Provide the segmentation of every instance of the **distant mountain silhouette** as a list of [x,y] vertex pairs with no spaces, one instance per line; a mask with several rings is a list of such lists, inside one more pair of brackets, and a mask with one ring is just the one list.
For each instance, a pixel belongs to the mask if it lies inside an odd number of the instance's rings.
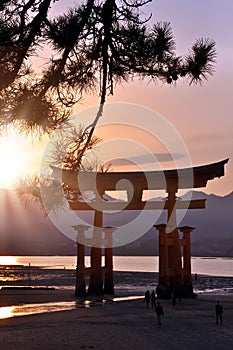
[[[0,254],[19,255],[72,255],[76,254],[76,244],[65,236],[50,222],[49,218],[44,216],[37,205],[29,202],[25,205],[25,201],[18,198],[14,191],[5,189],[0,189],[0,208],[1,212],[0,231]],[[191,248],[193,256],[226,256],[233,257],[233,192],[226,196],[221,197],[213,194],[208,195],[203,192],[194,191],[192,198],[197,199],[206,198],[206,209],[194,210],[189,210],[182,221],[179,225],[188,225],[196,228],[191,235]],[[152,227],[144,236],[132,243],[125,246],[114,248],[114,254],[131,255],[145,255],[158,254],[158,232]],[[104,220],[106,225],[118,226],[126,223],[133,219],[139,213],[130,211],[116,214],[106,214]],[[165,212],[160,216],[159,223],[166,223],[166,214]],[[91,222],[91,217],[88,213],[84,213],[86,220]],[[104,199],[113,200],[109,196]],[[181,198],[183,199],[187,198],[187,195]]]
[[76,252],[74,242],[69,239],[59,232],[50,221],[49,218],[44,215],[39,207],[34,203],[26,202],[18,197],[14,190],[0,189],[0,209],[1,213],[0,222],[0,254],[9,255],[72,255]]
[[[208,195],[203,192],[193,191],[192,199],[206,199],[206,208],[202,209],[188,210],[185,216],[178,226],[182,226],[186,225],[194,227],[196,228],[191,234],[191,251],[193,256],[226,256],[233,257],[233,192],[223,197],[212,194]],[[149,232],[144,235],[138,243],[141,248],[147,252],[147,254],[158,253],[158,246],[157,242],[158,238],[158,234],[153,228]],[[163,213],[160,218],[160,223],[166,223],[166,213]],[[180,199],[186,199],[189,195],[185,195]],[[154,235],[156,235],[156,246],[153,242],[155,242]],[[179,218],[179,210],[177,215]]]

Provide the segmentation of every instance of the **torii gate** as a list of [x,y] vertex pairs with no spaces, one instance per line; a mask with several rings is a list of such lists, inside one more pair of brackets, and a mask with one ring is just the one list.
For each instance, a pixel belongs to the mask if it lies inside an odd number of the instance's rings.
[[[152,210],[163,209],[167,210],[168,223],[172,224],[172,231],[168,233],[157,225],[161,235],[170,241],[165,250],[160,245],[160,264],[159,277],[158,293],[160,297],[167,297],[172,289],[178,288],[187,292],[187,275],[188,277],[189,290],[192,290],[191,282],[189,276],[191,272],[185,275],[181,260],[181,243],[176,222],[176,209],[196,209],[205,208],[205,199],[186,201],[180,200],[176,201],[176,194],[179,189],[190,189],[190,173],[193,177],[192,182],[192,188],[206,187],[208,180],[224,176],[224,165],[229,161],[229,158],[219,162],[191,168],[169,170],[161,171],[139,172],[112,172],[106,173],[78,172],[56,168],[53,167],[53,177],[59,177],[62,171],[62,182],[71,190],[77,191],[81,188],[84,191],[93,191],[97,195],[94,201],[89,202],[74,200],[68,202],[72,210],[89,210],[93,211],[93,207],[98,208],[95,212],[94,223],[96,240],[102,231],[107,235],[106,239],[111,239],[109,228],[103,228],[103,212],[122,209],[122,204],[124,210]],[[112,248],[110,245],[106,245],[105,252],[105,269],[101,268],[102,248],[92,246],[91,251],[91,259],[90,278],[88,292],[90,294],[114,294]],[[77,252],[78,256],[76,285],[75,296],[82,296],[86,294],[86,289],[84,277],[86,270],[84,264],[85,247],[81,243],[77,242]],[[166,190],[168,196],[166,200],[161,202],[153,201],[142,201],[143,190]],[[116,191],[116,185],[118,190],[123,190],[127,191],[128,201],[125,203],[107,201],[103,200],[103,194],[107,191]],[[88,227],[77,225],[78,234],[83,235]],[[190,270],[188,259],[190,260],[190,255],[185,261],[186,265],[185,270]],[[129,180],[123,183],[119,180]],[[166,260],[165,266],[161,263]],[[105,273],[103,277],[103,269]]]

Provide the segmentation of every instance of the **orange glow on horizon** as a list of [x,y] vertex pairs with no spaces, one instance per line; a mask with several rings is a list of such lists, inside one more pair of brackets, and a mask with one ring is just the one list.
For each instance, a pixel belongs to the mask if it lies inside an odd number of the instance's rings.
[[17,265],[19,264],[17,260],[17,257],[13,256],[0,256],[0,265]]

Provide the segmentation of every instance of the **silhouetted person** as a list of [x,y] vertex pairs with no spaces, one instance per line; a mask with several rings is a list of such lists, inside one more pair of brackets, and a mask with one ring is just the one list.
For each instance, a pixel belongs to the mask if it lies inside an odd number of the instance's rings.
[[150,302],[150,298],[151,298],[149,290],[147,290],[145,294],[144,300],[146,303],[146,307],[148,307]]
[[156,303],[156,297],[154,289],[151,293],[151,297],[150,295],[151,299],[151,306],[154,307],[155,307]]
[[220,323],[219,322],[219,320],[222,325],[222,320],[223,308],[219,301],[217,301],[215,308],[216,320],[216,324]]
[[171,295],[172,302],[172,306],[175,307],[176,303],[176,296],[174,292],[172,292]]
[[155,308],[156,316],[157,314],[158,325],[161,326],[161,316],[164,316],[164,313],[163,308],[158,301],[157,304]]

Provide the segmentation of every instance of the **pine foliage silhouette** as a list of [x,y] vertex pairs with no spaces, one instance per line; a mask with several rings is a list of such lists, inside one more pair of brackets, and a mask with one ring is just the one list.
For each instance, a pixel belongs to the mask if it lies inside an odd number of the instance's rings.
[[[214,41],[202,38],[197,40],[184,57],[177,56],[175,52],[175,43],[170,23],[158,22],[151,26],[151,18],[145,18],[142,14],[143,6],[151,1],[144,0],[106,0],[100,1],[88,0],[71,8],[65,13],[55,17],[51,16],[50,12],[57,0],[2,0],[0,6],[0,126],[14,124],[24,132],[33,131],[40,131],[48,134],[69,117],[74,105],[79,101],[86,92],[92,92],[100,95],[100,107],[98,112],[89,128],[90,137],[86,139],[89,144],[108,94],[113,94],[115,85],[123,81],[128,81],[134,78],[148,78],[154,82],[162,81],[168,84],[172,84],[181,78],[187,78],[190,83],[197,83],[205,80],[213,73],[216,54]],[[34,58],[47,46],[51,49],[51,55],[38,74],[34,66]]]

